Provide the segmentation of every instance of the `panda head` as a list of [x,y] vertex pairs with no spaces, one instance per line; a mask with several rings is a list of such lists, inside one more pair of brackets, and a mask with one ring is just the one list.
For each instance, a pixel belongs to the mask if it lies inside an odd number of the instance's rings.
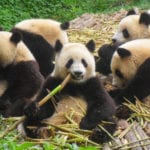
[[0,31],[0,67],[4,68],[5,67],[10,64],[13,63],[14,60],[16,56],[17,52],[17,46],[21,39],[21,35],[18,33],[17,32],[13,33],[8,32],[4,31]]
[[32,33],[40,35],[45,39],[53,46],[55,46],[56,40],[60,40],[62,44],[63,43],[64,44],[68,42],[68,38],[66,30],[67,29],[69,28],[69,22],[61,23],[57,21],[50,19],[26,19],[28,20],[24,20],[20,22],[15,25],[15,28],[19,29]]
[[119,87],[119,88],[123,88],[127,86],[134,77],[141,64],[148,58],[150,57],[150,40],[148,39],[138,39],[136,40],[130,41],[118,47],[114,54],[113,55],[111,62],[111,69],[113,77],[113,85]]
[[69,72],[71,75],[71,81],[77,83],[83,82],[90,78],[95,76],[96,75],[95,68],[95,64],[94,57],[92,53],[93,52],[95,48],[95,44],[93,40],[91,40],[85,45],[78,43],[68,43],[63,46],[62,45],[59,40],[56,42],[55,51],[56,49],[55,66],[54,70],[52,74],[52,75],[59,78],[64,79],[67,75]]
[[116,32],[112,38],[112,40],[114,43],[121,44],[131,40],[142,38],[146,38],[150,37],[150,13],[148,11],[146,12],[141,13],[140,15],[135,13],[133,12],[135,11],[131,11],[129,12],[128,12],[126,17],[121,20],[118,26],[118,28]]

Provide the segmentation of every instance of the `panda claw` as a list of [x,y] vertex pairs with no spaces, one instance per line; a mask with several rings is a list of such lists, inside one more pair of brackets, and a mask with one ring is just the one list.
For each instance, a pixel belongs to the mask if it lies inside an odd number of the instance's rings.
[[24,109],[24,115],[25,113],[26,117],[31,118],[36,116],[38,111],[39,111],[39,108],[37,103],[33,102],[31,104],[27,105]]
[[90,121],[85,117],[83,118],[82,119],[79,126],[80,126],[80,129],[90,130],[94,128],[95,128],[96,124],[91,121]]
[[100,128],[96,127],[93,131],[89,138],[91,140],[97,143],[102,143],[100,144],[108,142],[110,139],[110,138],[104,130],[103,132]]

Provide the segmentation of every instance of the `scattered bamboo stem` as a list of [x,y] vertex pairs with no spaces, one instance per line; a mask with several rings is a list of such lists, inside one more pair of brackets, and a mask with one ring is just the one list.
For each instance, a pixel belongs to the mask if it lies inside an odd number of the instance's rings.
[[70,80],[71,76],[69,73],[67,76],[61,84],[59,85],[53,90],[45,97],[41,100],[38,104],[39,107],[46,103],[50,98],[63,89],[68,82]]
[[69,133],[63,132],[59,132],[59,133],[70,136],[76,138],[80,139],[80,142],[84,142],[82,141],[86,142],[85,141],[96,146],[98,146],[100,145],[90,140],[86,137],[83,135],[70,133],[69,131]]
[[134,122],[130,125],[118,136],[120,139],[124,137],[134,125],[135,123]]
[[[150,140],[150,137],[149,137],[139,140],[129,143],[118,146],[112,147],[112,150],[117,150],[132,144],[136,144],[136,143],[148,140]],[[145,145],[149,145],[150,143],[150,142],[147,144]],[[140,145],[136,145],[136,147],[138,146]]]
[[25,116],[22,117],[11,126],[4,131],[0,136],[0,139],[5,137],[8,133],[18,126],[19,124],[25,120]]

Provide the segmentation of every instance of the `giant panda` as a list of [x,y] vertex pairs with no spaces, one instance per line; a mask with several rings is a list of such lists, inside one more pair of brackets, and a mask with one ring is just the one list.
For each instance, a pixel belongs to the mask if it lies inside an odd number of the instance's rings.
[[[34,138],[41,138],[45,137],[43,130],[40,132],[41,127],[46,126],[40,122],[48,118],[50,119],[51,123],[58,124],[63,123],[64,119],[61,120],[61,122],[57,120],[53,121],[54,118],[59,116],[62,112],[66,113],[70,108],[74,108],[77,113],[79,110],[79,104],[83,108],[85,108],[85,114],[82,116],[78,116],[77,123],[81,129],[93,129],[93,134],[89,137],[94,141],[99,142],[103,142],[108,141],[109,137],[103,130],[97,129],[97,125],[103,121],[113,122],[111,123],[105,124],[104,127],[111,134],[114,132],[116,127],[115,120],[113,117],[115,113],[115,104],[113,100],[105,90],[98,76],[96,76],[95,67],[95,62],[92,53],[94,50],[95,44],[93,40],[91,40],[85,45],[78,43],[70,43],[63,45],[58,40],[55,47],[56,52],[55,65],[54,70],[50,76],[46,80],[43,88],[36,101],[33,102],[26,107],[24,111],[27,119],[24,123],[24,126],[27,136]],[[59,92],[56,96],[56,100],[57,108],[56,106],[57,114],[53,103],[49,101],[41,107],[37,107],[37,102],[48,94],[47,90],[50,91],[62,82],[69,72],[71,74],[71,78],[68,84],[64,88],[63,90]],[[38,127],[33,129],[32,126],[37,126]],[[32,128],[27,128],[30,126]]]
[[116,32],[112,38],[113,43],[118,44],[122,44],[128,41],[134,40],[137,39],[146,38],[150,38],[150,13],[149,11],[145,12],[143,12],[140,14],[139,15],[136,11],[132,11],[130,10],[127,14],[127,16],[121,20],[118,26],[118,28]]
[[[125,102],[125,98],[132,102],[133,103],[135,103],[136,97],[140,100],[143,101],[150,93],[150,39],[139,39],[131,41],[130,41],[118,47],[118,48],[115,52],[112,58],[111,64],[111,68],[113,77],[113,85],[118,87],[118,94],[115,95],[115,99],[117,104],[119,105]],[[111,94],[114,91],[110,91]]]
[[39,67],[35,59],[32,54],[26,46],[21,40],[21,36],[19,33],[15,32],[13,33],[4,31],[0,31],[0,114],[4,116],[5,117],[12,116],[16,116],[23,115],[23,107],[32,100],[34,99],[39,91],[43,83],[43,77],[39,71]]
[[26,19],[28,20],[24,20],[16,24],[11,30],[12,31],[18,31],[22,33],[24,42],[33,54],[39,64],[41,73],[45,76],[43,77],[47,77],[48,74],[51,73],[54,67],[53,61],[54,59],[54,52],[53,48],[56,42],[56,40],[59,40],[64,44],[68,42],[68,38],[67,33],[65,30],[68,29],[69,25],[69,22],[61,23],[57,21],[50,19]]

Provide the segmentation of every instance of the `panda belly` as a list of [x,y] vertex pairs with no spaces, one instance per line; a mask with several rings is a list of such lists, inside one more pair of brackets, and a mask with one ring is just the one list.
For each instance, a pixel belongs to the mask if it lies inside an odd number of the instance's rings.
[[57,104],[55,113],[49,118],[46,119],[42,121],[43,123],[50,124],[58,125],[67,123],[69,120],[68,121],[67,117],[71,118],[71,120],[79,125],[79,124],[81,120],[85,114],[87,109],[87,105],[86,101],[82,98],[76,97],[67,96],[60,100],[61,101]]

